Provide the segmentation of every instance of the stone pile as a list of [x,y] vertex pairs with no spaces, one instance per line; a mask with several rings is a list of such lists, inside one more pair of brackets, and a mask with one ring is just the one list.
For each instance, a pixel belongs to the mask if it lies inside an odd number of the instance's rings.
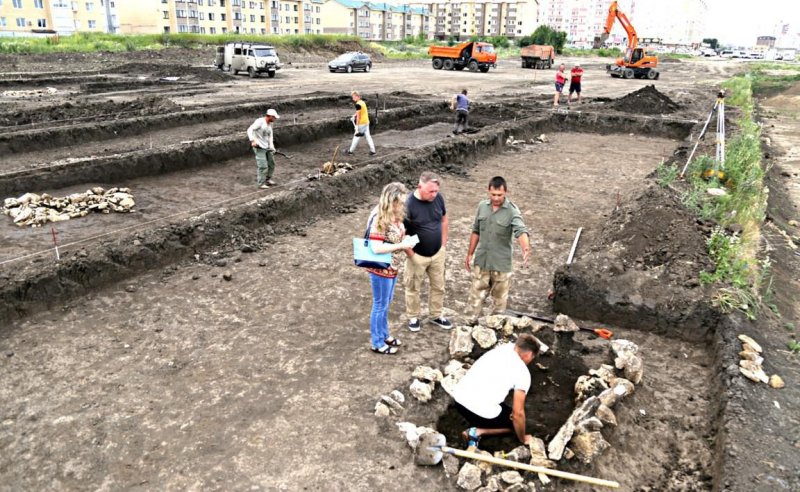
[[409,388],[411,395],[419,401],[424,402],[430,401],[437,382],[441,382],[444,376],[440,370],[426,366],[418,366],[412,373],[413,380]]
[[528,141],[524,140],[520,140],[516,139],[513,135],[508,137],[506,140],[506,145],[512,146],[530,144],[546,143],[550,141],[549,140],[544,133],[534,138],[529,139]]
[[308,180],[311,181],[321,179],[326,176],[338,176],[346,173],[354,169],[352,165],[346,162],[338,162],[326,161],[322,166],[318,173],[308,175]]
[[784,388],[785,384],[780,375],[774,374],[768,377],[762,366],[764,360],[762,347],[757,342],[747,335],[742,334],[737,337],[742,343],[742,350],[740,353],[739,370],[744,376],[753,381],[767,384],[776,389]]
[[405,396],[399,391],[394,389],[390,394],[381,396],[375,406],[374,411],[375,416],[382,417],[397,416],[404,412],[403,404],[405,403]]
[[101,187],[95,187],[83,193],[77,193],[64,197],[54,197],[45,193],[41,194],[27,193],[17,198],[6,198],[3,205],[5,215],[10,216],[16,225],[21,226],[40,227],[49,222],[57,222],[85,216],[92,212],[108,213],[112,211],[123,213],[133,212],[135,204],[134,198],[129,188],[113,188],[106,190]]
[[569,459],[576,457],[582,462],[588,464],[603,453],[609,446],[600,431],[604,428],[616,427],[617,422],[613,409],[618,401],[634,392],[636,384],[641,382],[643,371],[642,361],[638,354],[640,348],[634,343],[627,340],[613,340],[611,344],[611,352],[614,358],[614,366],[605,363],[597,369],[590,370],[589,374],[579,377],[575,385],[576,401],[577,407],[547,446],[547,457],[554,462],[565,457]]

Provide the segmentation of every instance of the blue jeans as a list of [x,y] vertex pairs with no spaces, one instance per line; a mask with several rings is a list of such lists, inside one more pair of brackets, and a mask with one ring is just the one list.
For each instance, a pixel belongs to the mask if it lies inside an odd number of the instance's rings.
[[397,277],[391,278],[383,277],[370,273],[370,278],[373,295],[373,303],[370,318],[371,344],[373,348],[377,349],[386,345],[385,341],[389,336],[389,328],[388,317],[389,309],[393,296]]

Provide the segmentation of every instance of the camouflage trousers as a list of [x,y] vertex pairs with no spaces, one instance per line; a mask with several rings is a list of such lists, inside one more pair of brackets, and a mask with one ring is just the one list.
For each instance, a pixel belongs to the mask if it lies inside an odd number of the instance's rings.
[[496,314],[506,310],[512,272],[503,272],[484,270],[476,265],[472,265],[472,280],[469,292],[468,312],[467,315],[476,318],[480,316],[485,298],[490,292],[494,302],[494,306],[492,312]]

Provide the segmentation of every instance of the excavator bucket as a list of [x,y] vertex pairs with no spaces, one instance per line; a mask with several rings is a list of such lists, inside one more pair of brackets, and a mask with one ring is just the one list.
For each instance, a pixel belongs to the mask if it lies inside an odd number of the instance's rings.
[[595,36],[593,43],[593,49],[597,49],[602,47],[606,40],[608,39],[609,35],[608,33],[604,33],[599,36]]

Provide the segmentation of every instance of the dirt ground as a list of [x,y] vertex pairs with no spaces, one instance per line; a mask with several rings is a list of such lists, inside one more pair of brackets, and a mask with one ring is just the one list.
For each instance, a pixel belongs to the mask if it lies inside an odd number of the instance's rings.
[[[449,333],[427,324],[415,335],[404,329],[404,289],[399,282],[391,313],[393,333],[405,342],[399,357],[379,357],[368,350],[369,283],[365,274],[352,266],[350,237],[359,234],[381,188],[367,179],[353,186],[352,196],[310,219],[229,231],[230,238],[208,249],[195,249],[160,267],[147,266],[77,298],[53,300],[49,309],[22,315],[0,327],[0,481],[12,490],[69,489],[448,490],[453,486],[439,469],[417,468],[398,432],[372,415],[376,399],[394,388],[406,392],[415,365],[446,363]],[[549,118],[553,71],[522,70],[514,59],[485,74],[433,71],[427,62],[378,62],[370,74],[328,74],[324,54],[297,54],[275,79],[252,80],[206,69],[206,54],[181,50],[123,56],[6,59],[2,90],[40,90],[39,82],[57,88],[51,93],[0,96],[0,138],[14,138],[12,125],[46,121],[30,110],[55,116],[52,132],[118,108],[150,117],[192,109],[362,91],[370,105],[376,95],[404,91],[393,109],[427,103],[428,109],[405,120],[395,114],[373,132],[380,154],[370,159],[364,145],[349,161],[361,170],[376,166],[399,167],[398,159],[428,150],[438,156],[442,144],[472,137],[451,137],[450,117],[440,104],[464,86],[477,106],[472,123],[486,132],[529,118]],[[576,261],[601,237],[615,206],[633,198],[659,163],[671,159],[686,141],[634,133],[599,134],[587,129],[560,132],[546,131],[546,143],[496,147],[492,154],[476,148],[442,164],[449,220],[446,308],[460,322],[470,281],[462,266],[474,211],[490,177],[503,174],[531,232],[534,255],[529,266],[515,272],[509,307],[550,315],[554,271],[564,264],[577,227],[584,227]],[[741,441],[734,452],[716,442],[718,406],[712,347],[632,329],[608,327],[642,346],[646,374],[642,388],[616,413],[620,426],[606,437],[612,446],[592,468],[568,463],[570,471],[618,480],[625,490],[709,490],[719,478],[719,448],[734,462],[747,459]],[[186,217],[214,211],[221,217],[259,197],[289,199],[315,186],[303,179],[349,140],[346,133],[325,130],[328,120],[348,117],[350,105],[318,105],[283,114],[276,127],[278,138],[293,125],[319,124],[319,131],[283,148],[293,159],[277,157],[276,190],[255,190],[253,157],[240,155],[186,169],[131,178],[124,183],[97,181],[30,191],[65,194],[95,185],[132,187],[137,201],[136,214],[94,215],[58,225],[62,244],[106,234],[126,243],[157,227],[178,227]],[[582,59],[586,104],[556,113],[578,112],[698,121],[707,115],[719,82],[739,70],[736,62],[686,61],[666,64],[651,96],[647,81],[610,79],[604,72],[605,59]],[[150,147],[167,163],[171,145],[184,140],[191,146],[243,132],[254,117],[250,113],[120,133],[116,138],[75,140],[44,151],[33,146],[0,157],[0,174],[126,155]],[[787,388],[780,396],[783,413],[772,411],[770,425],[784,430],[789,448],[782,447],[771,468],[759,463],[747,469],[753,480],[732,472],[729,490],[791,490],[797,422],[789,413],[800,394]],[[0,226],[0,280],[24,284],[18,273],[49,268],[51,255],[18,261],[13,258],[49,247],[49,229],[18,229],[6,219]],[[547,438],[571,409],[567,393],[542,389],[540,400],[533,390],[528,412],[543,415],[533,434]],[[565,361],[556,381],[565,383],[606,356],[600,340],[581,339],[581,360]],[[787,128],[774,142],[783,146],[784,166],[795,165],[796,118],[784,115],[775,120]],[[629,261],[656,261],[664,251],[637,237]],[[155,80],[187,66],[185,85],[162,86]],[[104,248],[89,241],[61,252],[72,257]],[[442,415],[413,405],[422,425],[435,425]],[[787,276],[782,307],[796,298],[796,277]],[[650,105],[643,109],[622,97],[638,89]],[[745,398],[771,405],[769,396],[745,386]],[[249,232],[257,240],[243,253],[237,241]],[[584,490],[562,481],[544,490]],[[798,361],[785,351],[780,360],[795,371]],[[60,71],[32,73],[32,65],[43,64]],[[796,189],[796,166],[785,184]],[[782,208],[784,222],[798,217]],[[73,70],[77,62],[86,62],[85,71]],[[672,233],[651,241],[673,241]],[[770,442],[757,440],[765,454]],[[413,174],[401,178],[413,187]]]

